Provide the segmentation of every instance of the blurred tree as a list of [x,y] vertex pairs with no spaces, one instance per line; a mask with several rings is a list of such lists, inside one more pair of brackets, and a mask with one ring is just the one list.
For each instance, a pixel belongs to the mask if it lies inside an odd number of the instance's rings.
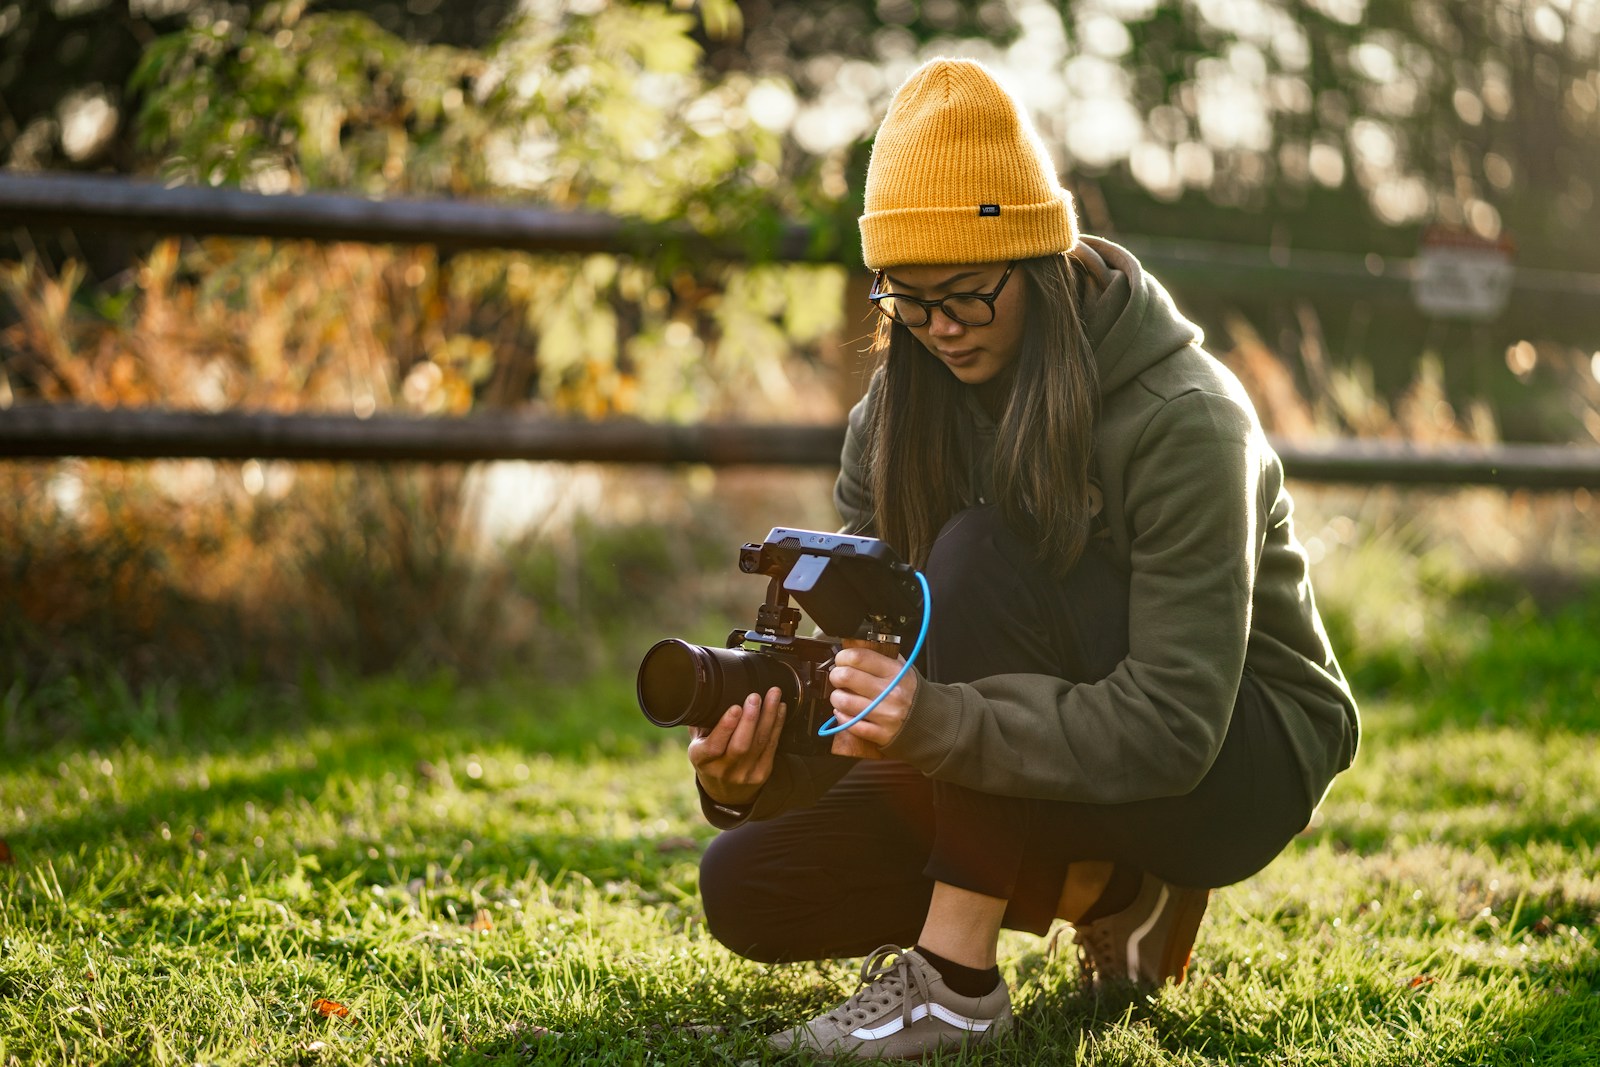
[[[1528,258],[1546,266],[1600,271],[1600,250],[1569,235],[1600,228],[1594,175],[1600,172],[1600,6],[1589,0],[1428,0],[1402,5],[1350,0],[807,0],[676,0],[627,7],[696,12],[688,30],[705,49],[701,65],[714,78],[736,73],[762,90],[746,102],[750,114],[786,134],[780,173],[815,172],[833,199],[858,184],[859,147],[902,74],[934,51],[979,55],[1012,74],[1071,175],[1109,206],[1108,222],[1127,232],[1160,232],[1410,253],[1417,225],[1435,221],[1488,235],[1509,230]],[[260,11],[352,12],[406,45],[488,49],[505,36],[506,20],[543,27],[603,16],[609,1],[447,4],[432,0],[345,0],[251,5],[211,0],[52,0],[0,7],[0,151],[10,166],[135,166],[126,82],[145,47],[176,30],[261,25]]]
[[[1131,232],[1212,232],[1264,240],[1291,221],[1299,242],[1333,248],[1373,239],[1393,251],[1414,250],[1416,224],[1435,221],[1490,236],[1509,227],[1548,265],[1600,270],[1600,249],[1568,238],[1600,221],[1593,177],[1600,169],[1600,4],[1570,0],[1425,0],[1401,5],[1355,0],[885,0],[867,6],[848,0],[740,0],[747,32],[740,40],[707,41],[707,63],[717,69],[786,75],[801,95],[789,132],[805,147],[867,136],[902,75],[923,58],[942,53],[981,57],[1009,76],[1072,177],[1095,180],[1116,208],[1116,224]],[[1364,220],[1331,208],[1343,193],[1368,212]],[[826,134],[809,122],[811,105],[823,107],[834,120]],[[1167,204],[1179,204],[1190,225],[1179,227]]]
[[[0,6],[0,159],[8,166],[34,169],[105,167],[128,172],[138,166],[127,100],[127,82],[147,44],[190,25],[247,24],[256,5],[218,0],[35,0]],[[479,48],[493,38],[517,6],[514,0],[484,0],[468,5],[416,0],[400,3],[377,0],[324,0],[315,5],[319,10],[360,12],[369,16],[378,26],[407,41]]]
[[[787,74],[797,93],[787,106],[787,152],[816,159],[826,188],[859,189],[867,139],[896,85],[915,64],[934,54],[966,55],[989,63],[1017,91],[1080,197],[1088,227],[1102,233],[1221,240],[1276,250],[1313,249],[1408,258],[1417,254],[1424,229],[1436,227],[1514,244],[1521,266],[1600,273],[1600,245],[1574,236],[1600,231],[1600,136],[1600,5],[1588,0],[1428,0],[1400,5],[1353,0],[904,0],[742,0],[747,32],[742,42],[707,42],[713,67]],[[1600,343],[1600,305],[1527,293],[1493,324],[1441,322],[1422,315],[1400,291],[1378,304],[1309,291],[1296,300],[1265,296],[1232,300],[1276,350],[1312,361],[1366,361],[1376,387],[1391,396],[1410,384],[1424,352],[1438,357],[1455,400],[1490,394],[1513,405],[1540,376],[1503,355],[1519,342],[1549,354],[1538,366],[1561,365],[1560,389],[1592,386],[1590,355]],[[1540,401],[1507,419],[1517,436],[1566,438],[1573,426]],[[1183,296],[1223,346],[1231,310],[1200,288]],[[1301,387],[1327,388],[1326,375],[1309,366]]]
[[[1100,231],[1411,257],[1427,224],[1513,239],[1523,265],[1600,272],[1600,247],[1572,236],[1600,229],[1594,174],[1600,174],[1600,5],[1590,0],[1428,0],[1402,5],[1346,0],[670,0],[545,0],[464,5],[356,0],[249,5],[210,0],[58,0],[0,8],[0,148],[10,165],[148,168],[161,155],[169,173],[272,190],[322,188],[508,195],[658,218],[676,215],[747,236],[758,251],[784,216],[820,222],[838,249],[850,250],[868,137],[892,90],[916,63],[936,52],[986,59],[1015,85],[1079,194],[1089,226]],[[1311,293],[1297,306],[1242,303],[1273,348],[1370,354],[1384,390],[1408,383],[1419,351],[1443,349],[1451,387],[1483,392],[1527,377],[1510,366],[1484,373],[1517,340],[1592,348],[1600,313],[1530,298],[1492,329],[1443,326],[1397,308],[1340,307]],[[621,329],[640,316],[619,311]]]
[[[148,42],[128,80],[134,168],[189,183],[236,185],[269,193],[343,189],[371,195],[478,195],[605,211],[637,220],[686,220],[698,228],[737,235],[760,260],[786,218],[830,207],[802,183],[780,181],[779,136],[744,111],[743,100],[766,85],[748,75],[709,76],[691,29],[736,24],[737,7],[711,4],[692,14],[655,3],[524,3],[479,46],[458,46],[398,36],[356,10],[320,11],[299,0],[255,6],[195,3],[180,25]],[[205,403],[215,354],[240,348],[227,340],[246,297],[256,320],[236,367],[260,383],[244,393],[277,406],[300,404],[460,411],[476,402],[505,405],[535,401],[598,415],[614,412],[683,419],[780,403],[792,417],[831,417],[779,383],[806,377],[805,364],[779,370],[787,355],[810,352],[839,318],[839,269],[692,263],[668,244],[644,264],[607,257],[464,256],[363,258],[315,253],[286,244],[267,254],[211,241],[186,253],[181,266],[123,276],[119,300],[98,300],[70,270],[57,282],[30,265],[8,275],[0,328],[18,344],[0,363],[15,393],[60,399]],[[67,365],[62,353],[132,346],[172,353],[159,384],[152,357],[114,389]],[[62,293],[138,334],[119,342],[55,309]],[[320,369],[348,365],[335,349],[354,344],[366,368],[358,388]],[[168,299],[191,309],[177,328],[148,310]],[[308,294],[292,283],[303,271],[325,280]],[[38,326],[55,321],[72,345]]]

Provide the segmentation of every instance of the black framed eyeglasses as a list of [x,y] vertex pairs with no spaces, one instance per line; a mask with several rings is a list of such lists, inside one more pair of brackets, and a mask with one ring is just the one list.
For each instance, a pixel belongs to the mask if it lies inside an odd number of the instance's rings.
[[993,289],[987,293],[956,293],[933,301],[881,290],[886,274],[881,269],[876,272],[868,299],[880,314],[907,327],[920,327],[928,323],[933,308],[938,307],[953,321],[968,326],[983,326],[991,323],[995,316],[994,305],[1016,265],[1014,260],[1008,265]]

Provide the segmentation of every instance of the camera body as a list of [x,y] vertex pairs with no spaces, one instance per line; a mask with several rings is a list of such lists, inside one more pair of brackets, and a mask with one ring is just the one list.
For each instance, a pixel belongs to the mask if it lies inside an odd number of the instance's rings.
[[[696,645],[677,639],[661,640],[646,653],[638,670],[637,693],[642,712],[658,726],[713,726],[728,708],[777,685],[788,709],[778,750],[798,754],[823,754],[831,750],[831,738],[817,736],[818,728],[833,718],[827,675],[843,639],[856,638],[891,648],[915,639],[921,616],[921,593],[912,568],[901,561],[887,543],[873,538],[778,527],[762,543],[748,543],[739,550],[740,571],[769,577],[766,599],[757,609],[754,627],[732,630],[723,649]],[[815,638],[797,637],[802,607],[825,636]]]

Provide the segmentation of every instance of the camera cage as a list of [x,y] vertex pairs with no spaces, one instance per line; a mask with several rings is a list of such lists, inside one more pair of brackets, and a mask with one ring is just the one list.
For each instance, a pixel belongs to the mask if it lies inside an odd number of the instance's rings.
[[729,647],[745,642],[788,648],[803,655],[807,646],[829,644],[795,636],[802,612],[788,603],[791,596],[826,636],[896,643],[915,634],[920,623],[922,594],[912,567],[900,560],[891,545],[875,538],[775,526],[763,542],[743,545],[738,562],[743,573],[767,575],[770,579],[765,602],[759,607],[755,629],[733,631],[729,637]]

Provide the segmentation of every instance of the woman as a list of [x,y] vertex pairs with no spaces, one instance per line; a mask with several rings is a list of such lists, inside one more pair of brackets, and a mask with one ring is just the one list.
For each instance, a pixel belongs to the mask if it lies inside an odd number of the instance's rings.
[[[1305,824],[1335,774],[1353,759],[1359,730],[1355,704],[1318,618],[1280,466],[1238,381],[1200,348],[1201,335],[1125,249],[1078,233],[1073,206],[1031,127],[983,66],[940,58],[917,70],[895,96],[874,145],[860,227],[879,323],[880,366],[850,421],[835,497],[847,530],[885,538],[926,573],[933,595],[926,657],[822,758],[774,754],[784,710],[777,691],[753,695],[688,747],[709,820],[725,830],[706,851],[701,880],[710,931],[737,953],[768,962],[867,954],[861,991],[831,1012],[773,1038],[773,1043],[869,1057],[907,1057],[994,1038],[1010,1026],[1009,994],[995,963],[1000,928],[1045,932],[1056,917],[1071,922],[1094,980],[1182,981],[1209,891],[1263,868]],[[854,716],[891,683],[900,663],[869,648],[843,649],[830,676],[838,719]]]

